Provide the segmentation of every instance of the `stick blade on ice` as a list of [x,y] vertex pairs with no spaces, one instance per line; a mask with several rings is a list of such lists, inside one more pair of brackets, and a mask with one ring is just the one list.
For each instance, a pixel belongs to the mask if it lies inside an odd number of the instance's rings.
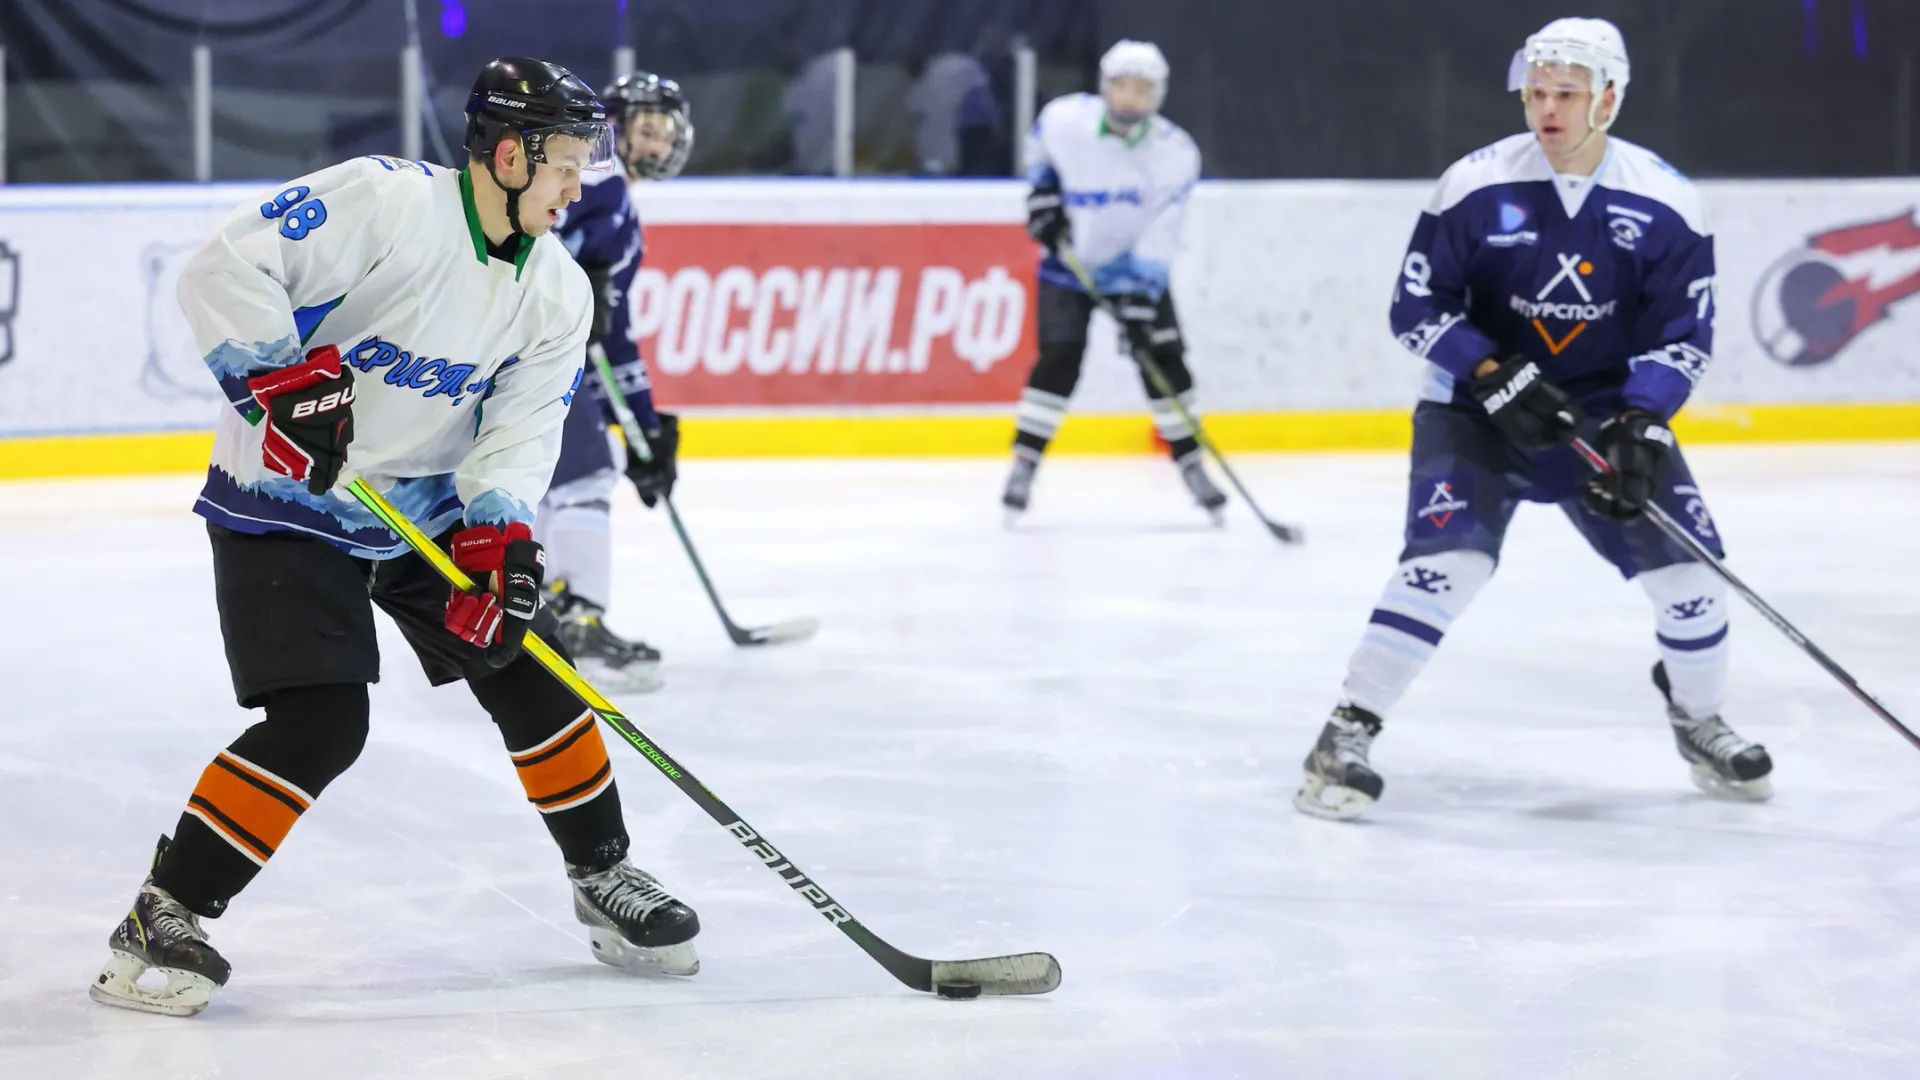
[[1003,996],[1042,994],[1053,990],[1060,985],[1062,974],[1058,961],[1048,953],[1035,952],[988,958],[958,961],[932,961],[932,977],[934,984],[951,983],[977,983],[981,988],[981,994]]
[[818,617],[804,616],[765,627],[749,629],[745,632],[742,644],[762,645],[794,643],[812,638],[821,629]]

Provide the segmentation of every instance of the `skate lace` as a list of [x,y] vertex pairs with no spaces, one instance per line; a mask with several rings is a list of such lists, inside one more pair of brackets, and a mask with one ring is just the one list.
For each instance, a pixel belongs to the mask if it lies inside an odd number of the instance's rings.
[[1037,463],[1024,457],[1017,457],[1006,486],[1011,490],[1017,490],[1024,491],[1030,488],[1037,472]]
[[1332,733],[1331,743],[1335,759],[1342,763],[1367,763],[1367,757],[1374,735],[1365,725],[1357,721],[1336,719],[1331,721]]
[[208,937],[194,913],[162,890],[149,888],[151,900],[149,923],[149,933],[153,936],[165,940],[178,940],[183,938],[204,941]]
[[1687,734],[1689,741],[1707,755],[1721,761],[1729,760],[1744,750],[1748,744],[1717,716],[1698,721],[1688,726]]
[[642,922],[656,910],[677,902],[651,875],[628,863],[623,862],[604,872],[582,880],[583,884],[594,890],[603,905],[624,920]]
[[1197,460],[1182,465],[1181,471],[1184,482],[1192,494],[1199,498],[1208,499],[1220,495],[1220,491],[1206,472],[1203,465]]

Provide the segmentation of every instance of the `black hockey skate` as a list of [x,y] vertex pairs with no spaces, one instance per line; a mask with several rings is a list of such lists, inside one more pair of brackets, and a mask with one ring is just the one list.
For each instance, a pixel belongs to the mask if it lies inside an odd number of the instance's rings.
[[[127,916],[109,936],[110,959],[88,990],[97,1003],[173,1016],[192,1016],[206,1008],[215,988],[225,984],[232,968],[210,944],[197,916],[164,891],[152,885],[151,873],[141,887]],[[163,987],[139,986],[140,978],[151,969],[167,979]],[[171,841],[162,835],[154,853],[155,866]]]
[[607,869],[593,873],[569,865],[576,919],[587,927],[595,958],[611,966],[640,973],[691,976],[700,969],[692,939],[700,932],[696,912],[666,892],[654,878],[624,859]]
[[1195,452],[1180,460],[1178,465],[1182,479],[1198,505],[1207,512],[1217,526],[1224,522],[1224,507],[1228,499],[1214,484],[1206,473],[1200,454]]
[[1028,507],[1033,483],[1039,463],[1039,457],[1024,452],[1016,451],[1011,469],[1007,478],[1001,501],[1005,510],[1006,524],[1010,527]]
[[1381,796],[1385,783],[1368,762],[1369,747],[1383,725],[1381,719],[1369,711],[1349,704],[1335,708],[1304,763],[1305,780],[1294,801],[1297,809],[1312,816],[1341,820],[1358,817]]
[[1717,715],[1700,719],[1693,719],[1673,702],[1670,683],[1663,662],[1657,662],[1652,669],[1653,682],[1666,700],[1668,713],[1679,754],[1690,763],[1693,782],[1703,792],[1718,797],[1747,801],[1764,801],[1774,794],[1770,777],[1772,762],[1764,746],[1744,740]]
[[604,626],[604,609],[570,592],[562,579],[549,586],[546,601],[555,614],[561,639],[576,666],[587,680],[606,692],[644,693],[658,690],[664,684],[659,672],[661,653],[642,642],[623,639]]

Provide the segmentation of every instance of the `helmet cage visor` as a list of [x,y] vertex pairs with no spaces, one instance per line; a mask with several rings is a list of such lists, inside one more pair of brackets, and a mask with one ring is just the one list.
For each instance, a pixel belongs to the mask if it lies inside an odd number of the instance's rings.
[[[686,165],[694,145],[695,129],[684,106],[662,104],[637,104],[627,109],[618,122],[620,157],[632,174],[648,179],[665,180],[677,176]],[[667,142],[668,148],[663,154],[640,146],[642,138],[649,142]],[[657,126],[664,123],[668,128],[664,132],[657,130]],[[642,127],[653,129],[642,133]]]
[[565,123],[518,130],[528,160],[535,163],[574,168],[583,171],[603,171],[613,168],[617,160],[614,128],[604,120]]

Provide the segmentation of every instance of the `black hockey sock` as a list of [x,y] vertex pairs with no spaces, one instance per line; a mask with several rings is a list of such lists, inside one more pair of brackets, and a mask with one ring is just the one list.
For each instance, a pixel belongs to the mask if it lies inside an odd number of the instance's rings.
[[203,917],[217,917],[268,861],[315,798],[356,760],[367,738],[369,709],[366,684],[354,683],[281,690],[268,695],[265,719],[249,728],[210,763],[198,781],[170,845],[153,874],[154,883]]
[[529,801],[536,807],[568,864],[598,870],[625,858],[629,845],[611,765],[595,714],[581,705],[564,686],[530,657],[523,655],[512,664],[483,679],[469,681],[474,695],[497,724]]

